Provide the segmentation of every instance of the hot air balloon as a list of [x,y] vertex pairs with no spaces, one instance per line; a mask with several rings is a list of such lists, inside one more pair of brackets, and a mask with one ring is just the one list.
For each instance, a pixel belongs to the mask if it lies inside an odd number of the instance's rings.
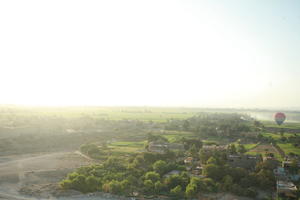
[[274,117],[277,124],[280,125],[285,121],[286,117],[287,116],[283,113],[279,112],[277,113],[276,113]]

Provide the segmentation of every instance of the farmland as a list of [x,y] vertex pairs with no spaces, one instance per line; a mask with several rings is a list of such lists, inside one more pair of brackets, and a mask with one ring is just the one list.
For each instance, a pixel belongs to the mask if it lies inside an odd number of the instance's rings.
[[[220,109],[185,108],[131,107],[70,107],[54,108],[2,106],[0,118],[0,144],[1,154],[0,161],[5,165],[23,169],[25,173],[37,179],[39,184],[39,172],[55,174],[56,181],[65,177],[66,173],[61,173],[63,169],[57,170],[57,174],[51,169],[41,167],[39,170],[33,169],[33,173],[24,168],[30,163],[28,162],[23,166],[14,161],[15,157],[31,160],[32,156],[41,155],[35,160],[37,165],[44,163],[44,159],[51,155],[62,154],[73,155],[75,165],[61,164],[68,172],[78,166],[104,162],[110,157],[116,157],[127,162],[134,157],[147,152],[148,138],[149,134],[163,138],[166,143],[183,143],[183,141],[200,141],[204,145],[223,145],[234,144],[238,147],[241,143],[250,155],[273,153],[279,161],[283,158],[269,140],[262,142],[258,140],[253,121],[254,112],[250,110]],[[286,154],[292,153],[300,154],[299,148],[294,146],[287,139],[284,143],[280,134],[276,132],[261,131],[263,138],[272,138]],[[85,156],[89,153],[79,153],[80,148],[86,144],[92,144],[97,147],[93,154],[94,158]],[[294,122],[288,122],[280,127],[297,129],[300,125]],[[273,121],[261,121],[265,127],[278,127]],[[40,190],[40,184],[23,188],[23,190],[32,193],[33,188]],[[294,133],[286,132],[282,135],[288,139],[295,137]],[[7,187],[4,178],[0,185]],[[47,184],[47,180],[43,179],[40,183]],[[0,167],[0,171],[9,170]],[[60,163],[59,158],[54,161]],[[9,157],[9,163],[5,162]],[[17,179],[13,184],[18,183]],[[250,133],[242,136],[246,132]]]

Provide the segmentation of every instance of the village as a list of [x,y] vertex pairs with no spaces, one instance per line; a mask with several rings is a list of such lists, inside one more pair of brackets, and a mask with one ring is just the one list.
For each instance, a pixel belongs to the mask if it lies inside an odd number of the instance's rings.
[[[243,153],[229,153],[228,150],[230,145],[203,145],[201,149],[202,153],[207,155],[211,155],[216,152],[226,152],[226,157],[227,165],[231,167],[235,168],[239,167],[250,171],[254,171],[258,163],[262,163],[270,169],[272,169],[274,176],[276,180],[276,191],[273,197],[275,198],[280,197],[284,197],[292,199],[297,199],[297,193],[298,191],[297,187],[294,183],[299,182],[300,178],[299,170],[300,168],[300,160],[299,156],[286,156],[283,161],[280,161],[271,154],[267,155],[250,155]],[[185,157],[177,158],[178,161],[183,160],[183,161],[190,176],[195,177],[203,178],[207,177],[203,174],[203,169],[206,163],[201,160],[198,155],[196,156],[191,156],[191,153],[187,153]],[[184,145],[177,143],[155,142],[150,142],[148,149],[151,152],[160,153],[164,153],[171,150],[174,151],[184,151]],[[180,170],[174,170],[165,175],[168,176],[175,174],[180,174]]]

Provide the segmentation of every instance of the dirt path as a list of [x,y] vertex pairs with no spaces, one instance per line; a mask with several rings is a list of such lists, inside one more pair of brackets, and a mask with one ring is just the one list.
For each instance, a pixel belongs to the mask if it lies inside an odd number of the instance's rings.
[[83,157],[88,160],[93,161],[95,160],[91,158],[90,157],[84,154],[79,151],[75,151],[75,153]]

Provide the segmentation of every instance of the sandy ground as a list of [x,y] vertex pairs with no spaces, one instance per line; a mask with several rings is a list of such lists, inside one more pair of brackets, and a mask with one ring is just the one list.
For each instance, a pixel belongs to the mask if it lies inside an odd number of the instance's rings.
[[[53,196],[53,192],[57,191],[58,189],[57,183],[65,177],[68,173],[81,166],[92,164],[94,161],[83,155],[78,152],[56,152],[58,153],[24,155],[0,157],[0,199],[25,199],[29,200],[34,199],[58,199]],[[78,194],[76,191],[71,194]],[[32,197],[25,197],[27,196],[34,196]]]

